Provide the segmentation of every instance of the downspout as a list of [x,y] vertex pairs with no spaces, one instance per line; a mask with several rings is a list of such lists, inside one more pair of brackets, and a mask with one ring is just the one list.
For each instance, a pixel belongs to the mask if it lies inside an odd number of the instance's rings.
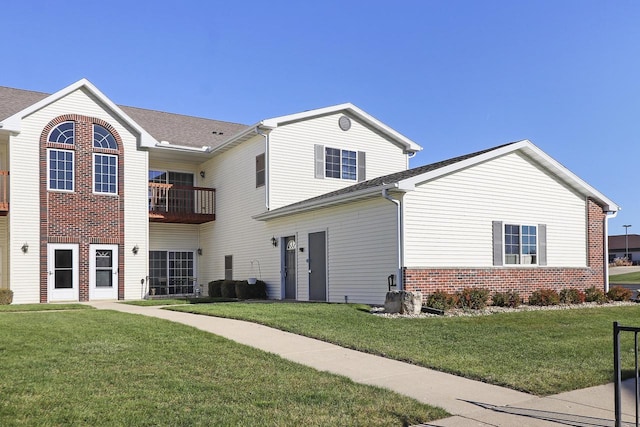
[[270,193],[269,178],[270,173],[269,158],[269,135],[261,131],[259,127],[255,127],[255,132],[259,135],[263,136],[265,140],[265,204],[267,211],[270,209],[270,196],[269,198]]
[[605,293],[609,291],[610,284],[609,279],[609,261],[608,230],[608,220],[617,217],[618,210],[613,212],[607,212],[604,221],[604,258],[605,256],[604,265],[605,265],[604,272],[604,291]]
[[397,290],[404,290],[404,287],[402,270],[404,262],[403,256],[404,252],[404,246],[402,230],[402,204],[400,199],[395,199],[388,195],[388,189],[382,189],[382,196],[386,199],[395,204],[397,209],[397,247],[398,255],[397,264],[398,262],[397,271]]

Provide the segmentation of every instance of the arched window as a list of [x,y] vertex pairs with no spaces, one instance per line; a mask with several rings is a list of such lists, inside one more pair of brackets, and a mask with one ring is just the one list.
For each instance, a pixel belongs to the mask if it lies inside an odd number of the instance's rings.
[[57,126],[51,131],[49,135],[48,142],[56,143],[71,144],[71,145],[75,144],[75,122],[70,121],[62,123]]
[[93,124],[93,147],[97,148],[114,149],[118,149],[117,144],[115,139],[113,135],[105,128],[97,124]]

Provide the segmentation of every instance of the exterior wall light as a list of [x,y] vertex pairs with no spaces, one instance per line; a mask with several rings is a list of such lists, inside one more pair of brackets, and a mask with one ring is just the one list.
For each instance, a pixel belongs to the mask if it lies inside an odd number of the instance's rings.
[[275,239],[275,236],[271,238],[271,242],[273,246],[273,247],[277,247],[278,245],[278,241],[276,237]]
[[200,257],[201,256],[203,252],[202,249],[203,248],[199,248],[197,249],[197,253]]
[[135,245],[132,249],[133,254],[136,255],[138,254],[139,250],[139,246],[137,245]]
[[201,178],[205,178],[205,171],[200,171],[200,174]]
[[27,242],[25,242],[22,246],[21,248],[22,252],[26,254],[28,251],[29,246]]

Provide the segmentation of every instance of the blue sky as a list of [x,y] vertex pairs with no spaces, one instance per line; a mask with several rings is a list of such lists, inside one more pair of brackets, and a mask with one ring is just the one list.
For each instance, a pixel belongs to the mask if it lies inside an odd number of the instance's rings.
[[640,157],[640,2],[633,0],[599,1],[584,0],[354,1],[189,1],[173,2],[113,1],[107,2],[77,1],[25,1],[4,3],[0,36],[3,41],[0,85],[53,93],[85,76],[117,104],[250,124],[262,119],[350,101],[424,147],[423,151],[411,160],[412,167],[526,138],[624,208],[610,223],[610,234],[624,234],[623,224],[632,224],[629,233],[640,233],[640,201],[636,166]]

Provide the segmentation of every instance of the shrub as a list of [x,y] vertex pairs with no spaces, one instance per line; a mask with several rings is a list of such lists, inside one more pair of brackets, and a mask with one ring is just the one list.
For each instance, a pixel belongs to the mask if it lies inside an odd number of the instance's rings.
[[619,286],[612,286],[606,295],[610,300],[615,301],[627,301],[631,299],[633,292],[629,289]]
[[235,290],[237,298],[242,299],[267,299],[266,288],[266,283],[258,279],[255,284],[250,284],[246,281],[235,281]]
[[585,302],[586,297],[585,293],[577,289],[573,288],[563,288],[559,294],[560,302],[564,304],[581,304]]
[[457,297],[454,295],[442,290],[436,290],[435,292],[427,296],[424,304],[428,307],[437,309],[445,311],[455,306],[457,302]]
[[534,291],[529,298],[529,305],[544,306],[555,305],[559,305],[560,299],[558,292],[552,289],[539,289],[541,290]]
[[612,266],[629,266],[633,265],[632,261],[625,257],[618,257],[620,258],[615,258],[613,262],[609,264]]
[[253,285],[249,285],[249,288],[252,289],[252,298],[257,299],[266,299],[268,298],[267,291],[267,286],[265,282],[261,280],[257,280],[255,284]]
[[240,299],[249,299],[249,292],[248,286],[249,286],[247,281],[235,281],[235,293],[237,298]]
[[484,288],[474,287],[466,287],[457,293],[458,299],[458,307],[476,310],[483,309],[486,307],[489,299],[489,290]]
[[217,298],[221,297],[221,288],[223,281],[225,280],[221,279],[219,280],[215,280],[208,283],[208,293],[209,297],[212,297]]
[[514,308],[519,307],[522,301],[519,295],[516,291],[508,291],[506,292],[495,292],[492,297],[492,305],[500,307],[507,307]]
[[607,298],[603,291],[604,290],[599,289],[594,286],[586,289],[585,292],[585,302],[595,302],[599,304],[607,303]]
[[236,298],[236,288],[235,283],[237,283],[233,280],[224,280],[221,285],[221,297],[226,298]]
[[13,291],[8,289],[0,289],[0,305],[8,305],[12,303],[13,297]]

